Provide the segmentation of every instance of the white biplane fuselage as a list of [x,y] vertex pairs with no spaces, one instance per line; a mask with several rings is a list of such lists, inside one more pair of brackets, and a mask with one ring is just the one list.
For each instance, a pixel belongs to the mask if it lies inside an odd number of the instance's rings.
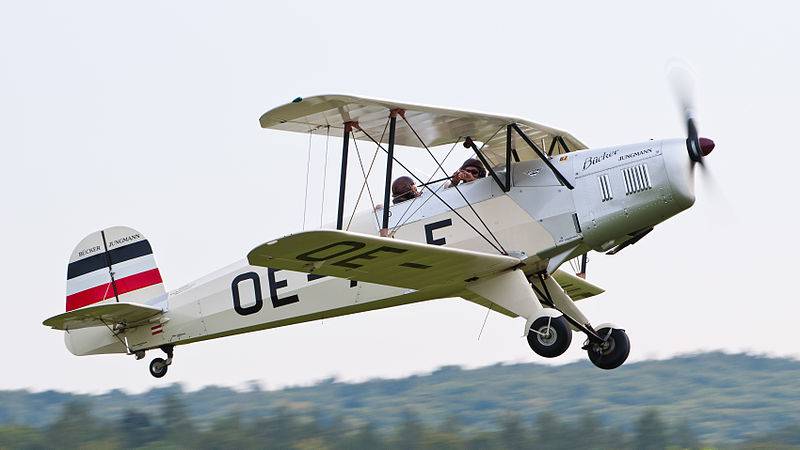
[[[566,189],[540,159],[522,161],[512,165],[512,188],[506,193],[489,176],[454,188],[429,186],[456,211],[449,209],[426,188],[420,197],[392,205],[389,227],[395,239],[480,252],[497,253],[491,244],[477,234],[463,218],[474,221],[472,206],[507,252],[523,260],[526,276],[545,270],[551,273],[563,262],[592,250],[606,251],[633,239],[670,217],[690,207],[694,201],[693,179],[684,139],[673,139],[598,149],[582,150],[552,157],[551,161],[575,188]],[[65,334],[67,348],[76,355],[136,352],[291,324],[442,297],[442,291],[435,289],[411,289],[251,265],[243,259],[169,293],[163,305],[164,313],[146,324],[126,329],[116,336],[103,327],[74,329]],[[381,207],[356,214],[347,230],[374,236],[379,235]],[[478,229],[486,235],[487,230],[478,224]]]
[[[262,128],[322,136],[341,133],[339,194],[336,226],[295,233],[258,245],[242,260],[167,294],[148,239],[134,229],[122,226],[105,228],[87,235],[74,249],[67,266],[66,312],[45,319],[44,325],[64,331],[67,348],[76,355],[127,353],[142,359],[147,351],[160,348],[168,358],[153,358],[149,367],[152,376],[162,378],[172,363],[175,346],[208,339],[439,298],[464,298],[507,316],[525,318],[523,334],[534,353],[551,359],[568,350],[575,330],[587,336],[583,346],[594,366],[607,370],[621,366],[630,354],[630,341],[624,329],[611,324],[593,325],[574,302],[604,292],[584,279],[588,251],[616,253],[646,236],[657,224],[690,207],[694,203],[693,168],[715,148],[712,140],[699,137],[689,103],[683,102],[688,138],[592,149],[567,132],[519,118],[336,94],[295,99],[260,116]],[[410,199],[394,204],[369,208],[347,221],[345,213],[349,141],[369,141],[386,154],[384,204],[393,196]],[[452,175],[453,180],[473,180],[454,187],[425,183],[394,156],[395,145],[426,150],[442,172],[446,171],[430,147],[462,144],[478,157]],[[417,197],[409,179],[392,182],[395,164],[416,178],[422,193]],[[581,256],[581,270],[575,276],[559,269],[564,262]]]

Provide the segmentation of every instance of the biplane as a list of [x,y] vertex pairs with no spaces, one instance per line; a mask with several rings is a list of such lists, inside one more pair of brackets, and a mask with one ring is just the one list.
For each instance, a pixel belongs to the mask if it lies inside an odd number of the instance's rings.
[[[616,254],[646,236],[658,224],[694,205],[693,169],[714,147],[712,140],[699,138],[693,117],[686,114],[687,138],[659,140],[592,149],[567,132],[518,118],[342,95],[323,95],[298,99],[264,113],[259,122],[266,129],[341,137],[341,145],[336,222],[317,230],[299,232],[258,244],[241,260],[168,293],[155,261],[150,241],[133,228],[114,226],[89,234],[75,248],[68,262],[66,312],[46,319],[44,325],[64,331],[66,347],[75,355],[122,353],[142,359],[148,351],[161,349],[167,358],[153,358],[148,369],[155,378],[165,376],[176,346],[237,334],[435,299],[457,297],[524,321],[523,334],[533,352],[549,359],[565,353],[576,331],[584,336],[583,348],[594,365],[604,370],[619,367],[628,357],[630,345],[625,329],[613,324],[593,324],[575,303],[604,291],[585,279],[588,252]],[[351,142],[367,142],[386,158],[383,203],[346,216],[346,192]],[[395,148],[401,146],[430,154],[445,180],[457,177],[446,171],[431,149],[445,145],[463,145],[484,168],[486,175],[467,182],[433,183],[419,176],[398,158]],[[393,202],[392,181],[400,167],[411,175],[417,189],[409,200]],[[576,275],[561,268],[568,260],[581,263]]]

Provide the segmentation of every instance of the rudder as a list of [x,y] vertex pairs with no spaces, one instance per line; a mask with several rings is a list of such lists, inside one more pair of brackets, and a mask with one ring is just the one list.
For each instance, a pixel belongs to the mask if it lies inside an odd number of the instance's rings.
[[66,311],[98,303],[119,301],[159,306],[166,301],[166,291],[149,242],[140,232],[128,227],[116,226],[95,232],[84,238],[75,248],[70,258],[67,271],[67,284]]
[[[95,232],[85,237],[75,248],[70,257],[67,270],[66,311],[71,311],[86,306],[104,303],[123,302],[143,304],[166,309],[167,294],[149,242],[141,233],[129,227],[115,226]],[[105,327],[98,327],[68,331],[65,335],[65,343],[69,351],[76,355],[82,355],[112,353],[126,353],[127,347]]]

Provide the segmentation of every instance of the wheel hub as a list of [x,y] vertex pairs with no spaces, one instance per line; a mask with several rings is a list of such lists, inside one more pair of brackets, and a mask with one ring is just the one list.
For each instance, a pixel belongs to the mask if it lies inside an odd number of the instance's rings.
[[614,340],[609,337],[604,341],[593,345],[592,348],[595,352],[602,355],[606,355],[611,354],[614,350],[616,346]]
[[538,342],[546,346],[550,346],[554,344],[557,339],[557,334],[555,330],[550,326],[544,326],[536,330],[537,338]]

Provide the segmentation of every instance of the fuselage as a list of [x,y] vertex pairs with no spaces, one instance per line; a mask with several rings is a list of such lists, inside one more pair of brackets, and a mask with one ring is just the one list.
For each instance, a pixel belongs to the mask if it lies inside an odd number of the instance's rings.
[[[565,260],[592,250],[605,251],[630,239],[638,232],[653,226],[690,207],[694,201],[693,182],[684,140],[675,139],[580,151],[552,157],[551,161],[573,186],[572,191],[563,185],[539,159],[512,163],[511,188],[507,193],[489,176],[454,188],[431,185],[420,197],[390,206],[390,227],[393,238],[491,253],[507,252],[523,259],[526,273],[551,272]],[[244,259],[169,293],[168,307],[157,334],[147,325],[126,330],[123,336],[132,352],[169,344],[179,345],[201,340],[437,298],[436,294],[348,280],[252,266]],[[66,335],[67,346],[74,354],[88,354],[126,352],[126,347],[103,328],[76,330]],[[355,215],[348,230],[378,236],[382,209],[370,208]],[[497,172],[503,178],[505,168]]]

